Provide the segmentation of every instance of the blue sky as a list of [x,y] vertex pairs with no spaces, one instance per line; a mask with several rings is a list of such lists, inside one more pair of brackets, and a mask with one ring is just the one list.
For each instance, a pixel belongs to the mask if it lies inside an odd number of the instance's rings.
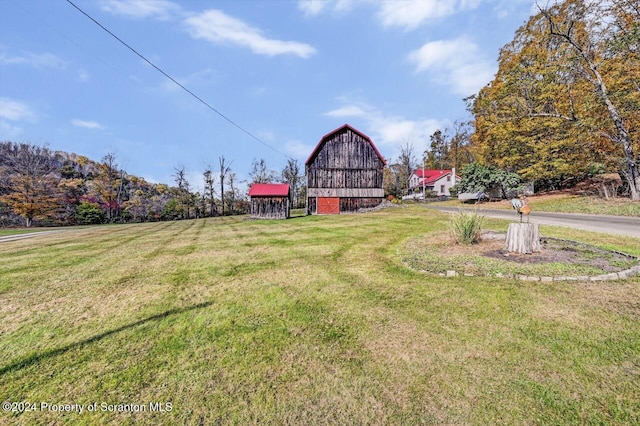
[[202,187],[202,172],[208,164],[218,169],[218,156],[225,157],[240,180],[247,180],[253,159],[264,158],[269,168],[280,171],[290,156],[302,164],[323,135],[347,122],[369,136],[387,159],[397,157],[400,145],[413,144],[418,155],[428,146],[429,135],[457,120],[469,119],[463,98],[472,95],[491,80],[497,68],[498,53],[533,11],[534,0],[329,0],[313,1],[273,0],[182,1],[156,0],[72,0],[82,9],[218,111],[260,140],[255,140],[192,97],[97,26],[64,0],[0,0],[0,140],[27,142],[76,153],[98,160],[111,151],[126,171],[154,182],[173,183],[174,166],[185,166],[195,189]]

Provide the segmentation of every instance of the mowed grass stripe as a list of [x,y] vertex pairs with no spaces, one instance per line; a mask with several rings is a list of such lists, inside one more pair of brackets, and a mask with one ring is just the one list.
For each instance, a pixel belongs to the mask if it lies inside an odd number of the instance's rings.
[[[0,282],[5,288],[0,294],[0,397],[4,400],[129,403],[171,401],[174,409],[168,413],[0,414],[0,423],[121,424],[299,423],[304,424],[544,423],[573,424],[589,419],[595,423],[632,424],[639,416],[640,338],[640,282],[543,284],[479,278],[446,279],[422,274],[403,267],[397,251],[410,237],[442,231],[448,216],[417,207],[337,217],[305,217],[282,221],[250,221],[235,217],[166,223],[100,227],[13,244],[22,252],[15,254],[5,245],[0,246]],[[640,250],[640,242],[629,238],[616,247],[621,251]],[[31,265],[37,280],[10,266],[15,261]],[[616,244],[603,236],[580,234],[594,243]],[[490,226],[505,227],[505,222],[492,221]],[[75,263],[72,259],[87,255],[87,260]],[[69,253],[59,249],[69,244]]]

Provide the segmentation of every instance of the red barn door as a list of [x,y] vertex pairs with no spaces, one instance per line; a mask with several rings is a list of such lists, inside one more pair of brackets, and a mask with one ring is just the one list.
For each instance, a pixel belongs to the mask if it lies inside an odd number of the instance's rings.
[[328,198],[319,197],[317,205],[317,214],[340,214],[340,199],[337,197],[326,197]]

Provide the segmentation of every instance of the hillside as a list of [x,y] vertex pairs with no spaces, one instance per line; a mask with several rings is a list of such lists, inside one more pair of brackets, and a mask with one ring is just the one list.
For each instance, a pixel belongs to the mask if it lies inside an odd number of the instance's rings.
[[205,216],[213,211],[209,206],[220,201],[207,199],[204,195],[191,193],[187,189],[161,184],[151,183],[120,168],[114,155],[108,153],[100,162],[83,156],[22,143],[0,142],[0,226],[57,226],[64,225],[139,222],[154,221]]

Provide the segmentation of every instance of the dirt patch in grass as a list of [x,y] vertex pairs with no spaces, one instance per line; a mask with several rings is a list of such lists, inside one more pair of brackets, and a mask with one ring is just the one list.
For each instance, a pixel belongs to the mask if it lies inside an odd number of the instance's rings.
[[461,274],[488,275],[577,276],[593,276],[621,271],[632,267],[638,263],[638,259],[632,256],[606,250],[588,244],[553,238],[543,238],[541,252],[526,254],[510,253],[504,250],[504,234],[485,230],[480,243],[469,245],[456,244],[452,237],[445,233],[411,238],[400,250],[400,255],[405,264],[411,268],[430,273],[445,273],[455,271]]
[[[592,246],[576,242],[547,238],[542,238],[542,251],[531,254],[522,254],[506,252],[503,248],[504,244],[504,240],[490,241],[495,246],[481,253],[484,256],[506,260],[510,262],[534,264],[555,263],[563,263],[585,265],[593,266],[607,273],[618,272],[634,265],[638,261],[626,255],[605,250]],[[495,247],[497,241],[500,247],[496,249]]]

